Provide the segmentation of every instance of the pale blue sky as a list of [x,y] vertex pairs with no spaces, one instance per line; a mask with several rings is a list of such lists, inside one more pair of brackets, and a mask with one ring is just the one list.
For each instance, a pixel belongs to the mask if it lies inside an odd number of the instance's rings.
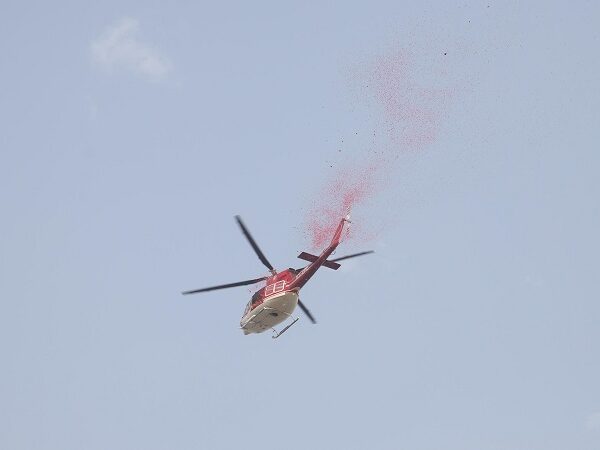
[[[599,205],[599,8],[596,2],[498,2],[230,3],[226,5],[152,2],[3,2],[0,7],[0,301],[0,448],[14,450],[246,449],[593,450],[600,448]],[[374,248],[378,253],[347,264],[339,272],[320,271],[301,294],[319,322],[315,327],[304,318],[275,343],[268,334],[244,337],[237,327],[251,290],[243,288],[184,298],[181,290],[260,276],[265,273],[232,218],[240,213],[271,261],[277,267],[298,266],[297,252],[309,249],[300,224],[332,166],[362,159],[380,112],[356,90],[368,61],[395,48],[410,48],[423,68],[446,51],[446,75],[458,92],[440,121],[435,143],[400,160],[376,197],[355,213],[355,220],[382,231],[370,242],[343,242],[338,254]],[[426,86],[432,73],[415,70]]]

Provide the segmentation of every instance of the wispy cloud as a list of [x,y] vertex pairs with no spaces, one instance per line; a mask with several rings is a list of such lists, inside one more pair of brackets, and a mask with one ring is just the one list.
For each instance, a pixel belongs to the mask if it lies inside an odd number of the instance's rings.
[[171,63],[157,50],[148,44],[140,40],[140,25],[136,19],[128,18],[122,18],[105,29],[100,36],[93,40],[90,46],[92,61],[98,66],[110,72],[125,69],[141,75],[153,81],[164,79],[172,69]]
[[588,416],[585,422],[585,425],[588,430],[600,430],[600,412],[596,412]]

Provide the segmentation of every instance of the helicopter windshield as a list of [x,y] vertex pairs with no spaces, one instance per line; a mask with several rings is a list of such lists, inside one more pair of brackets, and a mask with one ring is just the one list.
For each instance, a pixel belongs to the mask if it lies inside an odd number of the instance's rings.
[[248,302],[244,312],[244,315],[251,311],[251,310],[259,301],[261,297],[260,292],[260,290],[254,293],[250,301]]

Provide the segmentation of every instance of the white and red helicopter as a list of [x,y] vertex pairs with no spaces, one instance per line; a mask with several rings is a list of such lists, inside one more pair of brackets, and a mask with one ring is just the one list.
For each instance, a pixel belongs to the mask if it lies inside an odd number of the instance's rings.
[[[349,223],[349,215],[341,220],[328,247],[318,256],[303,252],[297,257],[311,263],[302,269],[289,268],[280,272],[276,271],[261,251],[239,216],[235,216],[236,220],[245,236],[263,264],[269,269],[272,275],[254,279],[182,292],[184,295],[254,284],[266,280],[266,285],[257,291],[248,303],[240,323],[241,328],[245,335],[253,333],[260,333],[270,328],[274,331],[273,338],[277,338],[298,321],[298,318],[293,318],[292,314],[297,304],[313,323],[317,323],[311,313],[299,299],[299,291],[317,271],[322,266],[337,270],[340,266],[339,261],[372,253],[374,251],[367,251],[349,255],[330,260],[327,259],[336,249],[340,242],[345,223]],[[289,318],[293,319],[291,323],[278,332],[273,328]]]

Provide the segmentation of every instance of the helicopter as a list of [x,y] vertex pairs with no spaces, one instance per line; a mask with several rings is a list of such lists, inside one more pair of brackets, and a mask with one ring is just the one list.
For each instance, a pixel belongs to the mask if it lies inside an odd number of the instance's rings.
[[[303,311],[313,324],[317,324],[315,318],[305,305],[300,301],[299,291],[317,271],[321,266],[336,270],[340,267],[339,261],[372,253],[373,251],[365,251],[329,260],[328,258],[336,249],[340,243],[345,224],[350,223],[349,215],[340,220],[329,246],[318,256],[304,252],[299,253],[298,258],[310,263],[301,269],[290,268],[277,272],[265,256],[243,222],[240,216],[234,216],[241,230],[260,260],[269,270],[271,275],[253,279],[199,289],[185,291],[181,294],[186,295],[248,285],[266,281],[265,286],[256,291],[246,306],[240,323],[240,327],[244,334],[261,333],[268,329],[272,329],[274,333],[272,337],[276,339],[280,336],[300,319],[291,316],[297,305]],[[293,320],[280,331],[276,331],[274,327],[288,319]]]

